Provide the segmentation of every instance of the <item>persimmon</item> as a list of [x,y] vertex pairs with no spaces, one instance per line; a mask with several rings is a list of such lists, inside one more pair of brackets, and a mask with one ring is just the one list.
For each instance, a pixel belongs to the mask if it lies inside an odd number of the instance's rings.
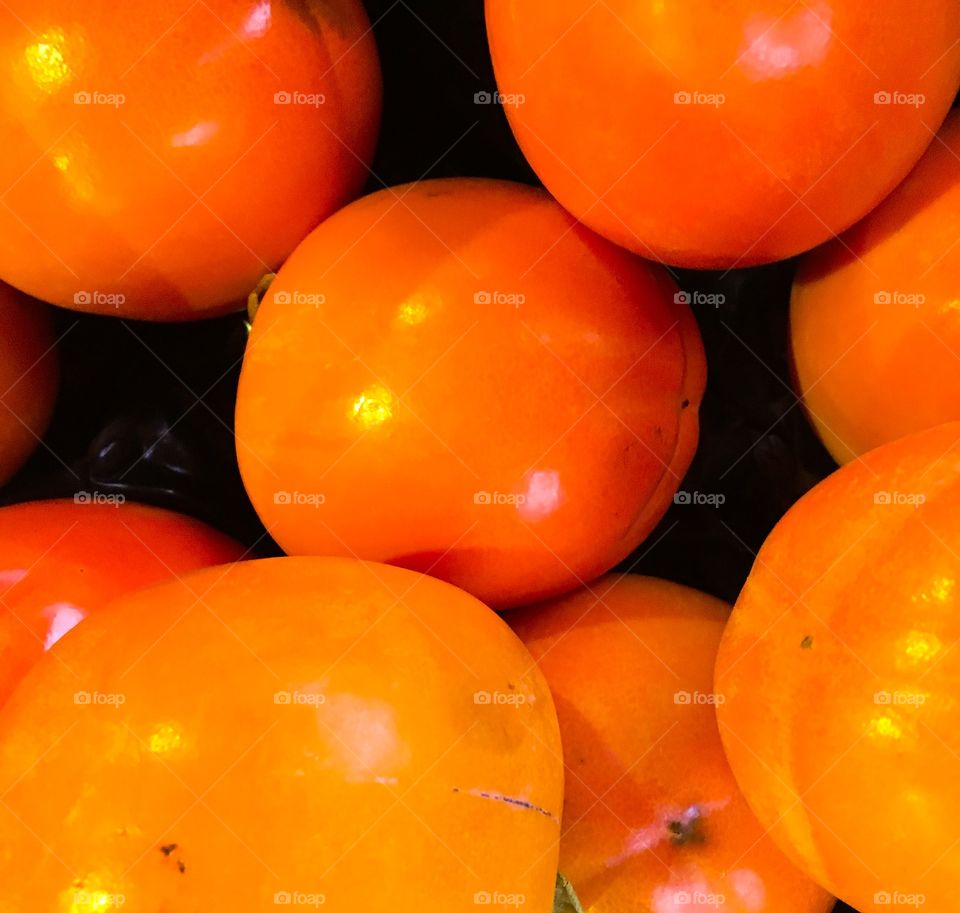
[[39,443],[53,412],[59,381],[59,363],[52,319],[48,308],[39,302],[31,301],[10,287],[0,283],[0,484],[6,483],[27,459]]
[[631,575],[610,575],[558,600],[509,613],[508,621],[537,661],[554,695],[565,753],[566,775],[560,867],[586,911],[614,913],[629,910],[682,913],[713,908],[731,913],[827,913],[834,899],[794,868],[752,815],[726,762],[717,727],[712,677],[716,651],[731,607],[708,595],[667,581]]
[[25,673],[53,644],[91,613],[129,591],[209,566],[238,560],[246,554],[241,545],[199,521],[176,513],[131,502],[117,502],[115,498],[82,491],[74,501],[57,500],[26,503],[0,508],[0,705],[4,702]]
[[35,296],[77,310],[156,320],[186,320],[238,309],[264,272],[276,267],[315,225],[358,192],[364,182],[379,123],[381,74],[367,18],[360,0],[216,0],[126,4],[120,12],[113,4],[72,0],[11,0],[0,8],[0,123],[5,141],[0,156],[0,277]]
[[241,375],[236,417],[238,455],[245,486],[262,520],[287,553],[352,555],[421,570],[457,584],[495,607],[511,606],[563,592],[608,570],[641,542],[665,511],[694,453],[705,374],[703,349],[692,314],[666,272],[615,247],[579,225],[543,191],[506,182],[450,178],[381,191],[346,207],[314,231],[282,267],[256,315]]
[[34,667],[0,713],[0,847],[0,881],[10,909],[91,912],[123,904],[125,909],[220,913],[273,909],[274,904],[321,906],[330,910],[468,913],[484,903],[548,912],[554,893],[563,773],[556,717],[547,686],[523,645],[495,613],[451,585],[407,570],[337,558],[278,558],[207,569],[186,578],[130,594],[85,621]]
[[872,213],[836,241],[809,254],[801,263],[791,298],[791,339],[797,385],[812,421],[834,458],[843,463],[881,444],[922,429],[960,418],[960,250],[956,244],[960,223],[960,113],[950,114],[938,137],[909,177]]
[[912,904],[933,913],[954,911],[960,874],[957,822],[960,817],[960,669],[958,592],[960,519],[960,422],[912,434],[876,449],[832,474],[787,512],[762,547],[724,635],[717,661],[716,688],[727,700],[717,708],[723,740],[734,773],[753,810],[781,846],[806,873],[863,913]]
[[647,257],[692,268],[747,266],[786,258],[823,242],[865,215],[897,185],[921,156],[950,107],[960,83],[960,6],[956,0],[929,0],[920,12],[914,0],[738,0],[635,3],[631,0],[486,0],[487,28],[501,102],[530,165],[559,201],[593,230]]

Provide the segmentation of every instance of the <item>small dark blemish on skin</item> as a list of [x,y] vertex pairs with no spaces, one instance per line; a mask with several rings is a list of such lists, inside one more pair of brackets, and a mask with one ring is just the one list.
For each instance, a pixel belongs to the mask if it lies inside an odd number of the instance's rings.
[[186,870],[186,866],[185,865],[182,861],[178,860],[177,865],[180,874],[184,874]]
[[687,409],[690,405],[690,400],[688,399],[684,399],[681,403],[681,409]]
[[670,820],[667,824],[667,829],[671,836],[671,842],[677,846],[703,843],[705,839],[702,824],[702,816],[696,808],[691,808],[683,820]]
[[802,640],[800,644],[802,649],[808,649],[812,648],[813,642],[813,635],[806,635]]
[[168,857],[178,848],[178,844],[172,843],[160,847],[159,849],[163,855]]

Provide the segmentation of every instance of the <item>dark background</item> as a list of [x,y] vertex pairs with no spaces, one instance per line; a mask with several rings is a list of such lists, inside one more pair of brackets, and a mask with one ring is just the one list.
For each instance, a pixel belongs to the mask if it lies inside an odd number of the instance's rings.
[[[247,500],[236,465],[232,434],[233,407],[245,339],[244,314],[195,324],[158,325],[62,312],[57,315],[62,363],[62,389],[51,429],[28,465],[0,493],[0,503],[71,495],[79,489],[111,492],[195,515],[253,547],[258,555],[278,554]],[[789,505],[836,467],[813,433],[790,387],[787,328],[789,290],[795,264],[789,261],[761,268],[720,273],[673,272],[683,289],[725,294],[725,304],[695,308],[708,353],[709,385],[701,413],[701,445],[683,489],[725,495],[720,507],[674,505],[642,548],[621,567],[680,581],[733,601],[751,567],[754,552]],[[381,52],[386,103],[381,140],[367,190],[428,177],[475,175],[537,183],[513,139],[500,106],[474,104],[474,93],[495,88],[485,37],[482,0],[366,0]]]

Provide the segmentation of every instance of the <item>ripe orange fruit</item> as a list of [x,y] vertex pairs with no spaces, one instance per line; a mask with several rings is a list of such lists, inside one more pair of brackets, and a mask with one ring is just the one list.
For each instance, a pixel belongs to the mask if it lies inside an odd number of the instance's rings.
[[958,592],[960,524],[960,422],[897,439],[849,464],[818,485],[787,513],[763,546],[726,631],[718,657],[716,687],[727,699],[718,711],[725,748],[740,785],[756,814],[783,848],[812,877],[863,913],[886,910],[891,904],[943,913],[955,909],[960,862],[957,822],[960,817],[960,669]]
[[0,120],[5,140],[0,157],[0,277],[39,298],[78,310],[157,320],[185,320],[237,309],[264,272],[276,267],[316,224],[360,191],[379,125],[380,79],[376,50],[360,0],[302,0],[296,3],[237,0],[171,0],[123,7],[75,0],[11,0],[0,8]]
[[953,113],[913,173],[877,209],[838,240],[811,253],[800,266],[791,301],[792,346],[798,390],[824,443],[841,464],[879,445],[915,431],[960,418],[960,248],[956,244],[960,222],[960,113]]
[[0,674],[0,705],[4,702],[29,668],[61,637],[92,612],[129,591],[164,580],[177,579],[191,570],[241,559],[246,552],[239,544],[200,522],[172,512],[136,504],[79,503],[57,500],[21,504],[0,508]]
[[498,608],[561,593],[608,570],[641,542],[665,511],[693,455],[697,438],[697,412],[705,380],[704,356],[695,320],[667,274],[584,230],[544,192],[508,182],[452,178],[381,191],[350,205],[315,230],[283,266],[256,316],[240,380],[236,420],[238,455],[247,491],[267,528],[288,553],[353,555],[409,567],[451,581]]
[[761,828],[738,789],[726,761],[717,730],[712,677],[714,659],[730,606],[702,593],[667,581],[628,575],[608,575],[584,589],[553,602],[510,613],[510,623],[536,659],[554,695],[565,752],[567,778],[559,866],[590,913],[623,913],[628,910],[681,913],[712,909],[736,913],[827,913],[834,899],[795,869]]
[[6,483],[28,458],[40,441],[53,411],[59,380],[59,368],[54,331],[49,309],[37,302],[28,300],[13,289],[0,283],[0,484]]
[[0,876],[5,904],[12,909],[91,912],[122,905],[126,910],[230,912],[293,904],[341,910],[467,913],[485,901],[501,907],[523,897],[525,910],[549,910],[553,895],[562,794],[562,766],[555,713],[547,687],[524,647],[494,613],[455,587],[406,570],[340,559],[280,558],[200,571],[179,582],[138,591],[87,620],[35,666],[0,714],[0,847]]
[[919,14],[914,0],[780,0],[692,0],[640,3],[629,0],[486,0],[487,28],[500,97],[520,145],[543,183],[568,210],[600,234],[647,257],[692,268],[747,266],[786,258],[823,242],[869,212],[895,187],[920,157],[949,108],[960,84],[960,8],[956,0],[928,0]]

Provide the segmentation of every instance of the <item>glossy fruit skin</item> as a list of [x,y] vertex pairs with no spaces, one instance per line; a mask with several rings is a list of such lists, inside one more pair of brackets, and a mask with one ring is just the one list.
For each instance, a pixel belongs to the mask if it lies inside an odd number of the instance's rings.
[[[494,612],[450,585],[406,570],[342,559],[279,558],[205,570],[186,578],[196,597],[174,583],[140,591],[87,621],[33,669],[0,715],[0,784],[6,793],[0,816],[0,873],[10,909],[57,910],[76,890],[123,896],[128,909],[184,913],[271,909],[277,895],[313,895],[331,910],[474,911],[476,892],[525,895],[524,908],[543,913],[551,911],[562,793],[562,765],[555,712],[546,685],[527,652]],[[76,691],[124,696],[120,705],[73,704]]]
[[6,700],[28,669],[34,665],[53,644],[91,613],[132,590],[182,576],[197,569],[239,560],[247,554],[240,544],[200,522],[177,513],[130,502],[115,504],[52,500],[0,507],[0,705]]
[[238,309],[264,273],[276,267],[314,226],[361,190],[375,141],[380,111],[379,65],[367,17],[359,0],[214,0],[132,4],[120,16],[114,4],[73,0],[13,0],[0,11],[0,125],[6,140],[0,158],[0,183],[6,192],[0,214],[0,277],[45,300],[73,309],[151,320],[188,320]]
[[557,600],[509,613],[508,621],[536,659],[555,697],[567,770],[559,869],[571,882],[585,910],[595,913],[625,913],[637,910],[691,912],[712,907],[732,913],[827,913],[834,899],[795,869],[762,829],[738,789],[724,755],[717,729],[712,677],[716,652],[730,606],[699,591],[655,578],[619,574],[604,576],[586,588]]
[[315,231],[284,265],[257,314],[241,375],[236,420],[239,463],[247,490],[263,522],[288,554],[345,554],[410,567],[455,583],[494,607],[507,607],[568,590],[606,571],[639,544],[664,512],[694,452],[706,368],[694,317],[665,272],[614,247],[578,225],[541,190],[498,181],[451,178],[376,193],[346,208]]
[[801,263],[791,297],[791,336],[796,384],[812,421],[831,454],[842,464],[883,443],[960,417],[960,250],[956,245],[960,222],[960,115],[955,111],[910,176],[875,210],[840,239],[809,254]]
[[957,584],[960,562],[955,545],[960,529],[956,506],[960,493],[960,422],[905,437],[871,452],[827,478],[789,511],[764,544],[726,630],[718,657],[715,687],[727,697],[718,714],[725,748],[739,783],[756,814],[791,857],[816,880],[863,913],[873,913],[923,897],[922,908],[932,913],[954,911],[960,863],[956,823],[960,814],[960,716],[957,701],[960,661],[954,646],[960,637]]
[[[931,0],[919,14],[913,0],[889,0],[880,14],[872,0],[745,0],[636,3],[624,0],[589,5],[579,0],[486,0],[487,28],[499,90],[516,137],[537,175],[564,206],[597,232],[649,258],[694,268],[730,268],[784,259],[819,244],[866,214],[901,180],[920,157],[949,108],[960,82],[960,6],[956,0]],[[917,94],[926,97],[922,105],[904,103]]]
[[29,299],[10,287],[0,283],[0,485],[6,483],[23,464],[39,443],[53,412],[59,381],[59,363],[53,325],[49,309],[40,303]]

